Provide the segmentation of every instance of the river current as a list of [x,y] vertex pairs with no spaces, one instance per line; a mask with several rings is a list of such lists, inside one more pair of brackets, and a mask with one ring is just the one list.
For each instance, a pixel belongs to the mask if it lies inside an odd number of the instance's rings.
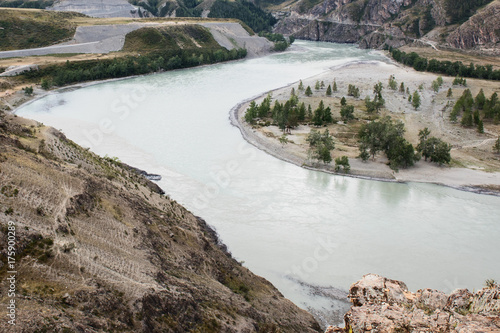
[[260,58],[170,72],[99,84],[72,91],[54,93],[24,106],[16,111],[20,116],[34,119],[61,130],[71,139],[101,155],[117,156],[121,161],[164,177],[159,183],[167,194],[213,226],[234,256],[255,273],[268,279],[287,297],[303,308],[308,308],[329,323],[339,323],[349,305],[344,298],[349,285],[368,273],[375,273],[405,282],[411,290],[432,288],[450,292],[457,288],[480,289],[486,279],[500,280],[500,198],[460,191],[435,185],[414,183],[403,184],[357,179],[310,171],[274,158],[248,144],[229,120],[229,111],[240,101],[323,72],[332,67],[353,61],[386,61],[381,54],[346,45],[297,41],[289,51]]

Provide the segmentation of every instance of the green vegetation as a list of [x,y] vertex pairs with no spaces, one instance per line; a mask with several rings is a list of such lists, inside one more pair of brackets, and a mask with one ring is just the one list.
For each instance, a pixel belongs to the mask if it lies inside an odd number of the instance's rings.
[[44,9],[53,5],[54,4],[54,0],[34,0],[30,1],[22,0],[14,0],[10,1],[6,0],[8,1],[0,1],[0,7],[9,8],[25,8]]
[[243,58],[246,56],[246,50],[242,49],[235,49],[228,51],[222,47],[218,49],[186,49],[155,51],[145,55],[139,56],[129,56],[121,58],[90,60],[78,62],[68,62],[64,65],[56,64],[46,66],[37,71],[26,72],[22,76],[28,79],[34,80],[39,79],[43,89],[47,90],[54,86],[62,86],[73,83],[124,77],[135,75],[140,75],[165,70],[169,70],[185,68]]
[[496,123],[500,120],[500,105],[497,92],[493,93],[489,100],[486,98],[482,89],[479,92],[475,98],[473,98],[471,91],[467,88],[454,105],[450,115],[450,120],[456,122],[458,117],[461,116],[461,125],[465,127],[470,127],[476,125],[478,126],[478,133],[484,133],[484,121],[487,120]]
[[380,109],[385,105],[385,101],[382,96],[382,94],[383,86],[381,82],[378,82],[374,87],[374,94],[375,96],[373,102],[368,95],[365,99],[365,104],[368,113],[379,112]]
[[419,143],[416,148],[418,152],[420,152],[425,159],[426,162],[429,157],[431,162],[437,163],[440,165],[446,163],[446,164],[450,163],[451,159],[450,153],[451,145],[435,137],[430,137],[430,132],[427,127],[419,131]]
[[326,92],[326,96],[331,96],[332,94],[332,90],[331,85],[328,85]]
[[453,85],[458,85],[467,86],[467,84],[466,79],[465,79],[462,77],[460,77],[457,75],[454,80],[453,83]]
[[357,98],[360,96],[359,89],[354,85],[349,84],[348,89],[348,96],[351,96]]
[[322,133],[312,128],[306,140],[309,144],[310,148],[308,153],[309,157],[317,160],[327,164],[331,163],[332,159],[330,151],[334,149],[335,145],[333,138],[329,133],[328,128]]
[[419,160],[420,156],[416,154],[413,146],[402,137],[405,131],[403,123],[399,121],[394,122],[388,116],[379,120],[364,124],[359,131],[360,153],[359,157],[366,161],[371,154],[373,159],[378,152],[383,151],[386,155],[390,162],[390,167],[395,170],[412,166],[415,162]]
[[68,61],[64,64],[54,64],[41,67],[38,71],[31,71],[21,75],[31,80],[40,80],[41,88],[48,90],[54,86],[62,86],[73,83],[145,74],[153,72],[191,67],[242,58],[246,56],[246,49],[234,49],[229,51],[219,45],[214,39],[209,30],[198,25],[184,25],[179,26],[156,28],[141,28],[126,35],[124,50],[130,52],[140,51],[142,55],[108,59],[98,59],[75,62]]
[[147,27],[136,30],[127,34],[123,50],[129,52],[146,52],[156,50],[161,50],[196,49],[200,47],[206,49],[221,49],[220,45],[217,43],[208,29],[198,25],[192,25],[172,26],[168,27],[154,28]]
[[411,101],[412,105],[415,109],[416,110],[420,107],[421,103],[421,98],[419,92],[418,94],[418,90],[415,90],[412,96],[412,97]]
[[27,87],[22,88],[22,89],[24,92],[26,96],[30,96],[33,95],[33,87],[31,86]]
[[440,75],[437,79],[432,82],[432,89],[436,92],[438,92],[441,87],[443,83],[443,80],[441,76]]
[[294,41],[295,39],[291,35],[288,40],[281,34],[275,33],[271,33],[262,31],[259,34],[260,37],[264,37],[273,42],[275,46],[274,49],[276,51],[283,51],[287,49]]
[[451,19],[451,23],[460,23],[464,22],[471,16],[475,13],[478,8],[492,2],[492,0],[471,0],[463,1],[449,0],[445,0],[445,4],[446,12]]
[[353,119],[354,119],[354,114],[353,116],[354,110],[354,106],[352,105],[343,105],[345,106],[341,106],[341,110],[340,113],[342,121],[347,122]]
[[498,137],[494,144],[493,149],[497,154],[500,154],[500,137]]
[[320,0],[302,0],[300,3],[299,7],[298,9],[299,13],[304,13],[310,9],[311,9],[316,5],[322,1]]
[[216,0],[212,6],[208,17],[213,18],[235,18],[240,20],[247,24],[254,32],[271,31],[273,26],[278,21],[269,13],[267,13],[249,1],[239,0],[232,1],[224,0]]
[[394,75],[391,75],[389,78],[388,85],[390,89],[395,91],[396,89],[397,91],[397,82]]
[[312,91],[310,86],[307,86],[306,90],[305,91],[305,95],[309,97],[312,96]]
[[325,108],[323,100],[321,100],[318,107],[314,112],[313,119],[312,119],[315,126],[321,126],[326,123],[330,123],[333,121],[330,107]]
[[450,76],[455,76],[476,78],[494,80],[500,80],[500,70],[493,70],[493,65],[474,65],[472,62],[468,67],[459,61],[454,62],[448,61],[439,61],[435,59],[428,60],[428,59],[421,57],[416,52],[407,53],[395,48],[390,48],[389,51],[394,60],[414,68],[416,71],[425,71],[442,74]]
[[339,172],[341,168],[343,169],[344,173],[349,173],[350,169],[350,167],[349,160],[347,156],[343,156],[335,159],[335,171],[338,172]]
[[21,11],[13,10],[0,10],[0,27],[4,28],[0,30],[0,50],[11,50],[33,48],[48,46],[72,37],[75,34],[76,26],[68,20],[83,15],[74,13],[45,11],[41,12]]

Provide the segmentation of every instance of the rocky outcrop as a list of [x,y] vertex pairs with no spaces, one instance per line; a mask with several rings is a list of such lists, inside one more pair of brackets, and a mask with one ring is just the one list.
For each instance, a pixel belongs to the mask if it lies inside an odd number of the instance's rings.
[[462,49],[472,49],[490,51],[496,51],[495,53],[500,52],[498,49],[500,44],[500,1],[495,1],[472,17],[449,35],[447,41],[451,46]]
[[414,38],[426,32],[431,20],[433,25],[437,22],[444,24],[443,11],[437,0],[420,0],[416,2],[409,0],[399,0],[395,1],[387,0],[328,0],[318,4],[312,8],[304,11],[304,2],[300,2],[290,9],[289,13],[281,13],[282,18],[276,27],[275,31],[285,34],[292,34],[299,38],[314,40],[356,43],[362,41],[363,47],[376,48],[381,47],[384,43],[396,45],[406,43],[408,38]]
[[346,328],[330,327],[326,332],[347,332],[351,333],[370,332],[456,332],[464,333],[483,332],[500,332],[500,287],[495,284],[471,294],[467,289],[457,289],[448,296],[442,292],[429,289],[419,290],[415,293],[409,292],[407,287],[403,282],[392,280],[373,274],[367,274],[359,281],[352,285],[348,296],[353,304],[351,308],[344,318]]
[[[418,42],[423,37],[434,44],[463,49],[498,50],[499,33],[500,1],[495,1],[484,9],[480,10],[463,25],[450,25],[450,19],[447,15],[443,0],[325,0],[308,9],[309,1],[301,0],[285,10],[281,9],[276,15],[280,20],[275,27],[275,31],[287,35],[293,35],[298,38],[319,41],[329,41],[347,43],[359,43],[362,48],[381,48],[389,46],[398,47],[409,43]],[[443,36],[450,35],[445,42]]]

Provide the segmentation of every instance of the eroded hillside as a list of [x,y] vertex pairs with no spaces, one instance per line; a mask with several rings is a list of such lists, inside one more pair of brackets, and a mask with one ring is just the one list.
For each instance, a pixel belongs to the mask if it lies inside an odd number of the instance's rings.
[[[254,275],[233,259],[218,239],[216,234],[205,222],[162,194],[160,189],[130,168],[111,158],[101,158],[75,144],[58,131],[38,123],[8,114],[0,114],[0,221],[2,228],[0,243],[2,263],[0,273],[1,279],[5,280],[7,273],[7,241],[8,223],[15,225],[17,328],[24,332],[46,331],[55,332],[87,331],[162,332],[315,332],[320,328],[311,316],[288,301],[267,281]],[[7,287],[3,283],[0,298],[3,309],[13,297],[9,297]]]

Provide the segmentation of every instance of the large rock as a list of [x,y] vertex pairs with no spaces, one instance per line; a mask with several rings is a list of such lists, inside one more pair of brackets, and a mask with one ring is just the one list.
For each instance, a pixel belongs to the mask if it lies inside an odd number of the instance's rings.
[[456,290],[448,296],[442,292],[430,289],[419,290],[415,293],[409,292],[403,282],[392,280],[373,274],[368,274],[350,287],[349,297],[354,304],[344,317],[345,328],[333,327],[328,328],[327,333],[336,332],[354,333],[367,332],[458,332],[462,333],[485,332],[500,332],[500,287],[496,284],[472,294],[466,289]]

